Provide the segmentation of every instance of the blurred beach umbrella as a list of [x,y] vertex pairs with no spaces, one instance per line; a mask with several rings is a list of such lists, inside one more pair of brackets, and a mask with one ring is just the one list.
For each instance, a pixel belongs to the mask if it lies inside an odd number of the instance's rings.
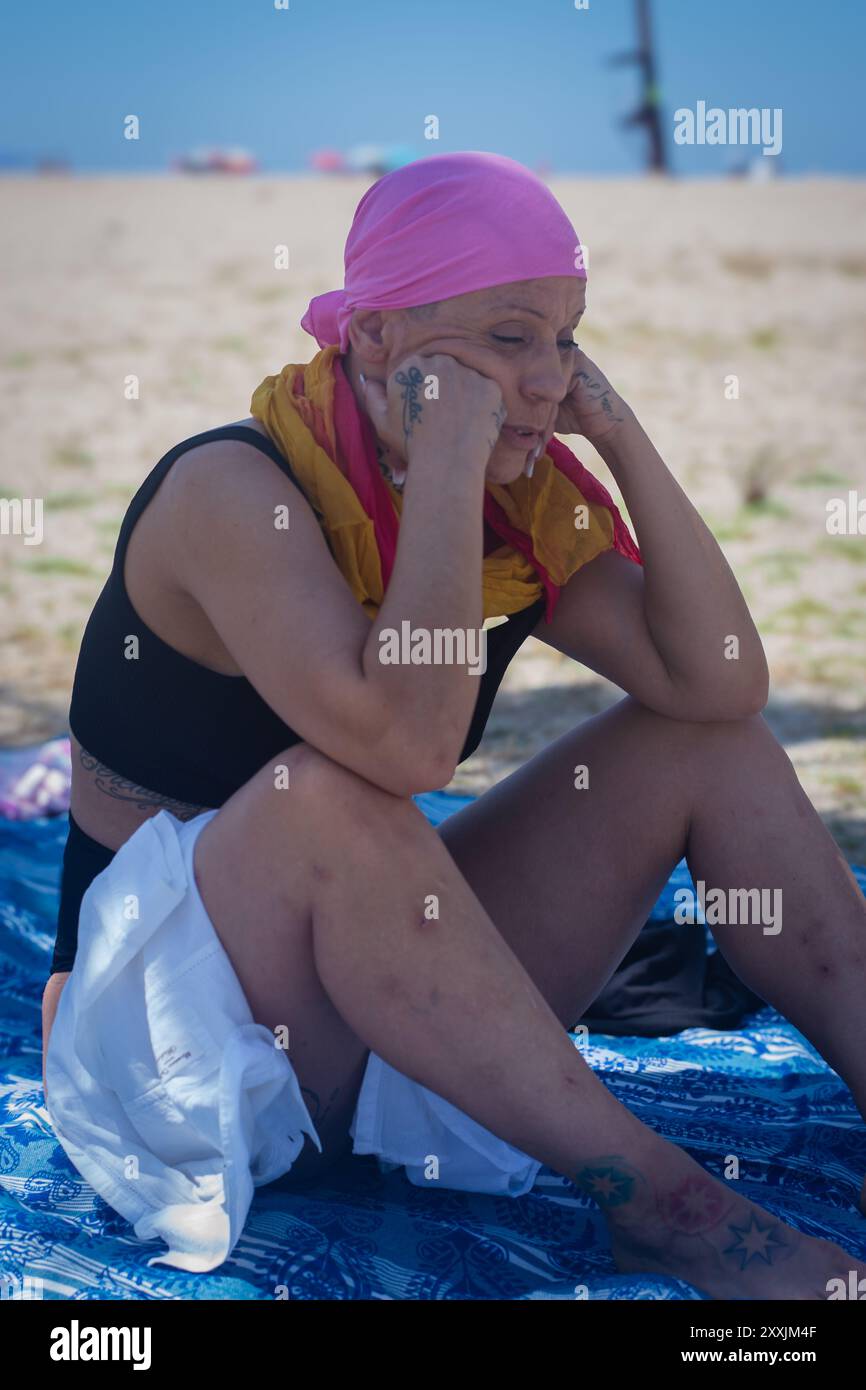
[[172,162],[172,168],[184,172],[204,172],[208,169],[209,151],[202,149],[196,149],[176,158]]
[[380,176],[414,161],[420,157],[412,147],[404,144],[380,144],[370,143],[353,147],[347,154],[346,161],[349,168],[355,172],[369,173]]
[[384,158],[384,147],[373,144],[367,144],[354,147],[348,151],[346,158],[347,167],[354,172],[364,172],[380,174],[385,173]]
[[323,148],[312,153],[309,160],[311,167],[321,172],[338,172],[343,170],[347,167],[343,155],[340,151],[330,148]]
[[745,154],[734,162],[728,169],[729,176],[737,178],[744,178],[750,181],[762,183],[770,182],[781,177],[784,171],[781,161],[777,158],[770,158]]
[[250,153],[241,147],[213,148],[198,147],[172,161],[172,167],[182,173],[211,173],[248,174],[254,172],[258,167],[258,162]]
[[405,143],[386,146],[385,152],[386,162],[386,172],[406,165],[413,162],[421,157],[415,149]]
[[217,151],[218,168],[225,172],[235,174],[246,174],[254,172],[258,167],[258,162],[250,152],[240,147],[231,147],[222,152]]
[[49,156],[38,158],[36,166],[36,173],[43,175],[65,175],[71,173],[72,169],[71,163],[65,157]]

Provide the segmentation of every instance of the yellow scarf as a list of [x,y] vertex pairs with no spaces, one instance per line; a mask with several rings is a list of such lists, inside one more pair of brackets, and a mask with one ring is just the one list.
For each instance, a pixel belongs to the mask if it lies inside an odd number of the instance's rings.
[[[322,524],[335,560],[355,595],[372,619],[384,597],[382,566],[375,526],[346,475],[351,470],[337,439],[335,424],[335,389],[352,394],[344,375],[338,384],[334,365],[340,349],[333,344],[319,351],[308,364],[287,364],[277,376],[267,376],[252,395],[251,410],[288,462]],[[499,505],[509,526],[526,537],[533,556],[546,570],[549,581],[560,588],[582,565],[623,539],[614,533],[624,526],[605,491],[557,439],[547,446],[557,452],[558,468],[548,451],[536,463],[531,480],[523,475],[508,485],[487,484],[486,493]],[[506,540],[483,560],[483,611],[485,620],[522,611],[551,589],[544,585],[533,562]],[[580,489],[561,469],[564,454],[575,465],[585,485]],[[398,519],[402,509],[402,495],[383,477]],[[354,466],[372,468],[380,476],[376,460],[359,461],[355,455]]]

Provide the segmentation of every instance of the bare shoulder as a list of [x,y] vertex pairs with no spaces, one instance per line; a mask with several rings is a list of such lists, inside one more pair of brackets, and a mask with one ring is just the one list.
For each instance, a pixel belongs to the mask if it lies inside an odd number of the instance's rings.
[[[236,477],[243,482],[256,486],[256,480],[274,475],[288,479],[271,458],[260,450],[251,440],[222,438],[207,441],[187,450],[174,461],[160,489],[170,508],[189,499],[200,502],[205,500],[209,491],[208,484]],[[231,423],[243,426],[267,439],[267,433],[258,421],[251,418]]]
[[[133,527],[124,559],[124,581],[130,601],[141,618],[164,642],[197,663],[224,675],[242,674],[201,601],[201,586],[216,572],[251,575],[277,563],[272,538],[282,534],[274,530],[275,508],[287,506],[296,543],[281,556],[287,571],[295,558],[303,564],[305,549],[323,544],[320,535],[304,538],[309,527],[318,529],[305,497],[278,464],[251,441],[222,438],[206,441],[178,455]],[[306,529],[300,513],[310,514]],[[258,422],[240,421],[252,429]]]
[[305,588],[318,582],[335,566],[319,520],[305,493],[280,463],[251,442],[219,438],[182,454],[168,474],[171,484],[163,507],[164,533],[171,555],[171,579],[180,599],[193,600],[207,613],[209,598],[220,607],[240,600],[242,586],[246,591],[257,575],[268,604],[281,606],[287,599],[280,587],[284,584],[293,596],[300,594],[299,579],[303,577]]
[[[276,461],[249,441],[220,439],[207,442],[182,454],[172,467],[166,480],[163,514],[173,540],[172,550],[179,563],[179,578],[190,546],[200,559],[207,559],[207,546],[200,543],[210,535],[243,545],[250,524],[267,522],[273,528],[275,507],[288,506],[292,527],[317,526],[313,512],[303,493]],[[258,422],[246,420],[239,422],[254,429]],[[258,426],[258,432],[267,437],[263,429]]]

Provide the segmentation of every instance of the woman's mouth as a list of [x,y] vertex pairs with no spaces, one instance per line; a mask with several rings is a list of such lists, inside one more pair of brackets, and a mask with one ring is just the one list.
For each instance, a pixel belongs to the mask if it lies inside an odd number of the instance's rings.
[[501,431],[501,437],[513,447],[523,450],[533,449],[542,442],[543,436],[539,430],[531,429],[525,429],[508,425],[504,425]]

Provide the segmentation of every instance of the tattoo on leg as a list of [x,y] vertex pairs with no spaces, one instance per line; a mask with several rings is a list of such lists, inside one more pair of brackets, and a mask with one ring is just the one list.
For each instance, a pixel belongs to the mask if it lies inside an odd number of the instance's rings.
[[581,1168],[575,1178],[576,1184],[598,1203],[603,1212],[612,1214],[620,1227],[651,1222],[659,1238],[681,1235],[698,1236],[720,1226],[736,1205],[738,1200],[709,1175],[699,1174],[689,1175],[668,1190],[659,1192],[653,1182],[619,1155],[604,1155]]
[[[667,1191],[655,1194],[646,1177],[617,1155],[601,1156],[578,1170],[574,1182],[594,1199],[616,1229],[620,1239],[633,1239],[637,1230],[639,1246],[648,1239],[657,1256],[667,1258],[685,1237],[688,1243],[680,1249],[690,1251],[693,1259],[696,1244],[704,1250],[706,1258],[718,1268],[732,1267],[741,1273],[755,1265],[772,1266],[794,1255],[800,1237],[766,1213],[764,1219],[709,1175],[689,1175]],[[734,1217],[734,1208],[742,1214]]]
[[603,1211],[623,1206],[630,1202],[636,1194],[637,1186],[644,1181],[638,1171],[616,1156],[604,1156],[581,1168],[575,1176],[575,1184],[596,1201]]
[[735,1205],[735,1198],[727,1194],[712,1177],[688,1176],[658,1199],[658,1211],[668,1228],[678,1233],[695,1234],[708,1230],[717,1225]]
[[340,1087],[335,1088],[330,1097],[324,1111],[321,1110],[321,1101],[317,1092],[303,1086],[300,1088],[314,1125],[318,1125],[324,1122],[333,1105],[335,1099],[339,1092]]
[[789,1253],[791,1248],[786,1241],[779,1239],[775,1232],[773,1222],[763,1225],[750,1213],[748,1225],[741,1227],[732,1222],[728,1228],[733,1237],[733,1243],[722,1252],[726,1256],[732,1256],[734,1260],[739,1262],[739,1270],[744,1271],[751,1260],[762,1260],[768,1265],[772,1265],[782,1252]]

